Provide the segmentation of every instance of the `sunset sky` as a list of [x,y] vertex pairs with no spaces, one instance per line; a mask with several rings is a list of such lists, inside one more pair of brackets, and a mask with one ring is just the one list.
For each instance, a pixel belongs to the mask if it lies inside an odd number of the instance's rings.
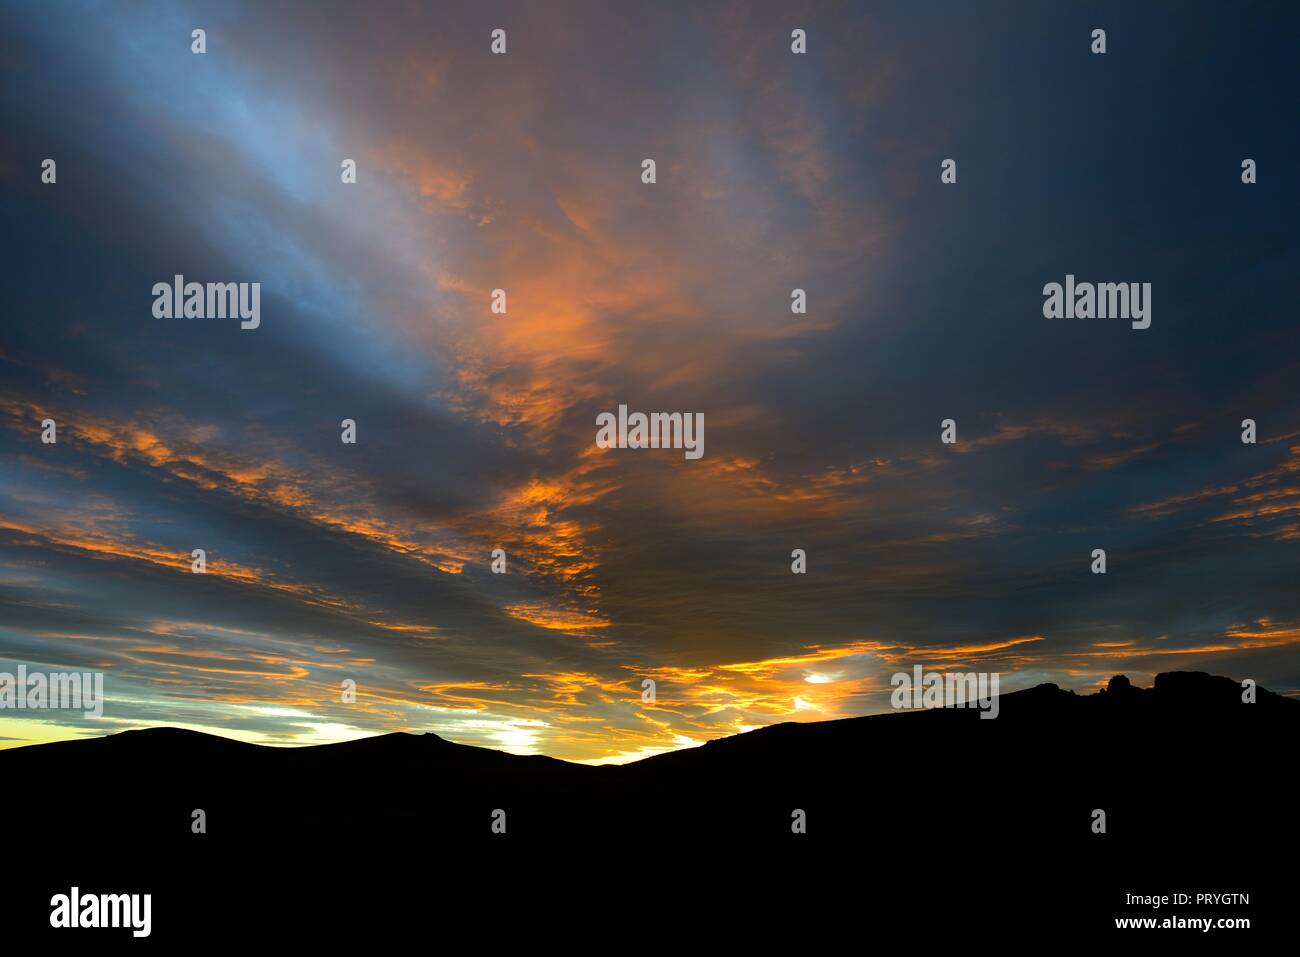
[[[1205,670],[1300,694],[1300,325],[1297,321],[1295,31],[1261,27],[1262,7],[1182,12],[1175,30],[1155,5],[966,4],[487,3],[369,4],[0,4],[0,180],[5,280],[0,289],[0,670],[103,670],[105,713],[0,711],[0,746],[172,724],[270,744],[311,744],[397,730],[434,732],[458,742],[587,761],[622,761],[769,724],[887,712],[892,673],[913,668],[1000,671],[1003,693],[1047,681],[1089,692],[1119,671],[1144,685],[1159,671]],[[706,454],[596,448],[596,415],[618,408],[704,413]],[[1065,279],[1153,283],[1151,324],[1043,318],[1043,285]],[[261,282],[261,323],[153,318],[151,287],[179,273],[196,282]],[[1108,30],[1108,54],[1089,53],[1092,28]],[[1090,573],[1092,548],[1107,549],[1108,574]],[[807,289],[808,315],[790,313],[794,287]],[[207,575],[190,573],[191,549],[207,550]],[[790,53],[794,27],[808,31],[808,54]],[[959,442],[940,444],[940,420],[952,417]],[[507,551],[508,574],[490,573],[492,549]],[[807,550],[808,574],[791,574],[793,548]],[[45,417],[59,422],[58,444],[40,442]],[[508,31],[506,56],[488,50],[496,27]],[[507,314],[490,312],[492,289],[508,291]],[[1259,183],[1241,184],[1245,157],[1258,161]],[[1258,421],[1258,444],[1240,442],[1245,417]],[[357,444],[340,443],[342,419],[357,421]],[[339,182],[344,158],[357,160],[357,184]],[[41,184],[44,158],[57,159],[57,184]],[[640,701],[645,677],[658,682],[655,707]],[[958,161],[957,184],[939,182],[947,157]],[[642,159],[656,159],[657,183],[641,183]],[[196,27],[207,30],[207,53],[190,53]],[[356,704],[340,701],[343,679],[357,681]]]

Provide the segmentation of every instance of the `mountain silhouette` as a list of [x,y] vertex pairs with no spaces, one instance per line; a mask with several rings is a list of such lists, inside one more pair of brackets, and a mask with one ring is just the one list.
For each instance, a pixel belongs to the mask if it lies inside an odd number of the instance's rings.
[[[460,875],[439,893],[467,908],[469,888],[524,880],[540,901],[559,893],[551,864],[585,860],[584,894],[612,893],[599,875],[618,874],[617,886],[673,872],[696,881],[720,866],[733,882],[761,882],[763,873],[804,874],[819,898],[858,908],[854,887],[897,910],[918,904],[916,887],[945,906],[998,907],[1016,901],[1021,921],[1103,920],[1124,913],[1123,893],[1245,889],[1271,861],[1294,860],[1297,844],[1288,763],[1300,730],[1300,702],[1258,688],[1255,703],[1243,703],[1240,683],[1205,673],[1161,673],[1146,690],[1117,675],[1104,691],[1080,695],[1049,684],[1001,696],[998,718],[984,721],[974,709],[921,710],[813,723],[784,723],[618,766],[590,766],[451,743],[434,734],[393,733],[348,742],[292,748],[260,746],[170,727],[2,750],[6,819],[60,848],[93,848],[92,862],[45,861],[20,895],[31,902],[73,880],[166,885],[182,873],[170,914],[188,913],[184,888],[261,887],[252,897],[283,902],[319,888],[314,875],[372,873],[387,901],[437,878]],[[206,813],[206,834],[192,832],[193,810]],[[505,814],[505,834],[492,832],[495,811]],[[1105,833],[1095,831],[1098,810],[1105,812]],[[802,811],[805,833],[791,826]],[[410,884],[409,867],[425,874]]]

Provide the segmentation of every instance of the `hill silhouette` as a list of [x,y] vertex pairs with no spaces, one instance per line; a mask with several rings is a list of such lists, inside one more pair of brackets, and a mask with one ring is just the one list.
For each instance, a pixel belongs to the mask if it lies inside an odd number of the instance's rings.
[[[186,730],[161,728],[0,751],[7,820],[62,848],[93,848],[93,861],[45,862],[19,896],[31,904],[75,879],[159,886],[178,874],[181,887],[252,888],[278,906],[320,888],[310,874],[341,874],[390,900],[442,878],[445,901],[503,880],[528,882],[537,901],[551,899],[557,862],[585,862],[584,894],[601,894],[603,875],[618,874],[617,881],[718,880],[716,867],[759,894],[764,874],[799,875],[820,900],[862,907],[856,891],[897,911],[920,903],[917,887],[942,907],[1009,908],[1024,922],[1091,921],[1098,930],[1109,917],[1142,912],[1121,906],[1124,893],[1245,890],[1268,874],[1269,861],[1295,860],[1296,836],[1287,761],[1300,731],[1300,702],[1259,689],[1256,703],[1242,703],[1240,683],[1204,673],[1161,673],[1147,690],[1116,677],[1105,691],[1079,695],[1048,684],[1002,696],[997,720],[981,720],[976,710],[940,709],[768,727],[620,766],[590,766],[451,743],[433,734],[394,733],[343,743],[294,748],[265,747]],[[207,833],[192,833],[192,810],[206,812]],[[492,833],[492,813],[506,811],[506,834]],[[791,831],[796,809],[806,816],[806,834]],[[1106,832],[1092,831],[1096,809],[1106,812]],[[175,899],[170,914],[188,913],[186,900]]]

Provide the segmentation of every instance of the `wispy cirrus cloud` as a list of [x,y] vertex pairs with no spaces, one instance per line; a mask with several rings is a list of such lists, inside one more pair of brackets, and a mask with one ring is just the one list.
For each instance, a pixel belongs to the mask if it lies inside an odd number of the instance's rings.
[[[194,57],[184,41],[197,12],[185,3],[159,11],[81,6],[0,12],[0,99],[11,122],[0,150],[0,185],[18,243],[0,316],[0,661],[103,668],[111,691],[105,726],[58,715],[0,726],[16,742],[166,722],[276,743],[306,743],[399,729],[434,730],[458,740],[590,761],[628,759],[783,720],[815,720],[884,710],[890,674],[914,665],[1004,671],[1006,690],[1045,680],[1090,687],[1121,669],[1139,680],[1164,667],[1206,667],[1294,690],[1297,406],[1290,236],[1273,182],[1261,180],[1253,203],[1207,191],[1210,173],[1193,163],[1166,172],[1165,189],[1125,197],[1125,243],[1115,243],[1114,185],[1184,141],[1208,157],[1238,148],[1190,105],[1216,95],[1214,63],[1239,68],[1230,24],[1182,101],[1154,112],[1126,94],[1104,122],[1130,146],[1123,156],[1079,144],[1065,51],[1044,52],[1060,13],[998,26],[955,5],[940,11],[957,29],[934,32],[898,9],[800,9],[812,52],[789,55],[790,11],[762,5],[659,5],[632,16],[606,5],[407,8],[378,17],[345,5],[202,8],[210,53]],[[1093,269],[1153,278],[1160,310],[1144,338],[1041,321],[1042,282]],[[263,326],[251,334],[215,323],[153,320],[148,289],[174,275],[263,283]],[[595,415],[619,404],[705,413],[706,457],[594,448]],[[1292,154],[1290,126],[1239,104],[1260,153]],[[492,58],[484,40],[501,19],[512,34],[510,55]],[[31,157],[59,156],[59,185],[40,185]],[[1098,82],[1150,87],[1124,63]],[[959,187],[938,184],[938,161],[959,159]],[[1275,88],[1272,60],[1251,57],[1261,88]],[[1243,447],[1235,425],[1257,417],[1260,443]],[[1088,573],[1092,548],[1109,551],[1108,576]],[[1241,233],[1226,251],[1219,226],[1229,212]],[[939,422],[956,418],[958,444],[939,443]],[[338,441],[343,418],[359,423],[355,447]],[[194,547],[208,550],[207,575],[189,572]],[[807,551],[808,575],[790,574],[792,549]],[[808,314],[790,313],[791,289],[808,292]],[[39,441],[44,417],[58,421],[58,444]],[[654,187],[639,182],[644,157],[659,163]],[[358,161],[357,184],[339,182],[344,157]],[[1223,315],[1249,316],[1224,344]],[[490,572],[492,549],[506,550],[508,574]],[[641,702],[643,679],[659,683],[655,706]],[[504,316],[488,309],[496,288],[509,296]],[[1177,54],[1155,43],[1152,69]]]

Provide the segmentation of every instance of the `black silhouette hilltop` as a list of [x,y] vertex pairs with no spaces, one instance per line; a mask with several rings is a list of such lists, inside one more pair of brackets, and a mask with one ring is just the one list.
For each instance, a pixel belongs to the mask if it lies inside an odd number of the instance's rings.
[[433,827],[446,839],[490,838],[489,813],[506,809],[509,835],[523,840],[591,833],[779,835],[788,834],[792,809],[806,810],[811,838],[834,819],[836,834],[872,828],[871,818],[930,820],[1071,832],[1091,808],[1130,810],[1136,817],[1108,811],[1110,834],[1140,825],[1148,836],[1177,828],[1184,809],[1195,818],[1203,802],[1192,795],[1217,795],[1267,774],[1278,758],[1277,745],[1300,732],[1300,703],[1258,688],[1256,703],[1243,704],[1239,682],[1200,673],[1165,673],[1148,689],[1133,688],[1121,675],[1104,691],[1082,696],[1048,684],[1002,696],[996,720],[981,719],[975,709],[932,709],[811,723],[780,724],[623,765],[596,767],[451,743],[434,734],[393,733],[342,743],[291,748],[254,745],[187,730],[158,728],[0,751],[5,777],[30,780],[77,780],[100,789],[89,806],[79,793],[69,805],[40,787],[17,804],[30,821],[72,812],[83,825],[101,817],[114,831],[163,836],[188,825],[192,808],[205,809],[211,833],[252,834],[298,832],[316,826],[342,834]]
[[[765,874],[794,874],[822,899],[857,909],[867,891],[880,907],[916,908],[926,893],[1016,911],[1024,921],[1119,915],[1116,895],[1168,887],[1242,890],[1243,854],[1285,862],[1297,851],[1289,765],[1300,730],[1300,702],[1258,688],[1256,703],[1243,703],[1240,682],[1201,673],[1166,673],[1144,690],[1117,676],[1105,691],[1081,695],[1047,684],[1002,696],[995,721],[970,708],[912,711],[816,723],[781,724],[620,766],[588,766],[455,744],[432,734],[390,734],[344,743],[295,748],[263,747],[184,730],[161,728],[0,751],[7,820],[58,846],[94,848],[96,864],[73,873],[47,860],[24,893],[34,899],[75,879],[121,882],[124,869],[152,888],[162,875],[177,875],[176,896],[198,885],[258,898],[274,919],[286,901],[317,886],[307,875],[352,868],[362,868],[385,902],[437,880],[443,906],[479,907],[478,888],[509,875],[547,908],[566,907],[574,888],[555,879],[557,862],[583,862],[583,895],[605,895],[610,908],[638,870],[663,875],[657,887],[722,866],[731,885],[747,886]],[[191,833],[191,811],[206,811],[207,833]],[[506,811],[506,834],[490,829],[495,809]],[[792,812],[806,813],[806,833],[792,833]],[[1096,809],[1106,812],[1106,833],[1092,830]],[[185,899],[172,899],[167,913],[185,913]],[[604,888],[598,875],[608,872],[619,878]],[[858,876],[840,880],[843,866]]]

